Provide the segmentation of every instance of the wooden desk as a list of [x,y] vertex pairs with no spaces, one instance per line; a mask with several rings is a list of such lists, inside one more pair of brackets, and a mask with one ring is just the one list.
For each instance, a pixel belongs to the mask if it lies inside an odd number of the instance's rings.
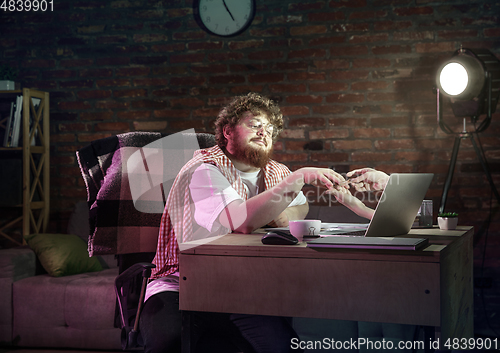
[[181,251],[180,260],[180,310],[256,314],[409,324],[435,327],[436,336],[442,342],[447,338],[473,338],[473,254],[472,249],[473,227],[459,227],[454,231],[442,231],[437,228],[429,229],[411,230],[407,237],[428,237],[430,245],[422,251],[358,250],[331,249],[319,251],[309,248],[303,243],[293,246],[281,246],[263,245],[260,240],[261,234],[246,235],[240,234],[229,234],[204,245]]

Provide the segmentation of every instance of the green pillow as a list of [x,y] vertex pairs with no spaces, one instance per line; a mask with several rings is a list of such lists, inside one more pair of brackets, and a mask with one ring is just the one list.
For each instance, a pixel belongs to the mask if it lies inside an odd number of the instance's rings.
[[87,245],[80,237],[70,234],[31,234],[24,237],[26,241],[36,254],[42,265],[49,275],[56,277],[78,274],[88,272],[102,271],[102,266],[96,257],[89,257],[87,250]]

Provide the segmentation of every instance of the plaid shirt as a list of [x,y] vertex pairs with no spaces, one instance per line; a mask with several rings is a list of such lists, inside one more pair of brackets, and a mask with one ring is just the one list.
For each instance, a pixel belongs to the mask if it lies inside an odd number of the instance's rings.
[[[231,161],[218,146],[196,151],[193,158],[184,166],[175,179],[168,197],[161,221],[156,254],[153,263],[157,266],[152,272],[151,279],[163,277],[179,270],[179,249],[177,240],[184,242],[192,240],[193,230],[192,225],[194,221],[191,208],[191,199],[189,190],[190,172],[202,163],[210,163],[216,166],[227,179],[231,185],[244,200],[248,199],[247,191],[236,169]],[[266,190],[277,184],[292,172],[286,166],[271,159],[264,169],[264,184]]]

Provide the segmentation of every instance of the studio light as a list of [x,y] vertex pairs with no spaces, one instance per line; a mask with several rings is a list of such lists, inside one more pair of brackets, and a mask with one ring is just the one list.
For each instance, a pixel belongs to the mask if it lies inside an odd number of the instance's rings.
[[440,85],[442,91],[450,96],[455,97],[459,96],[464,93],[466,89],[469,85],[468,83],[470,78],[466,69],[464,66],[457,62],[452,62],[446,64],[441,71],[439,75],[438,85]]
[[470,117],[476,121],[480,115],[486,114],[486,119],[491,119],[491,114],[495,112],[500,92],[500,60],[487,49],[472,49],[461,48],[454,53],[452,57],[444,62],[439,69],[436,78],[438,92],[450,98],[450,101],[453,112],[456,117]]
[[[448,172],[443,191],[439,212],[444,212],[447,196],[453,175],[461,139],[470,138],[474,148],[492,189],[499,202],[500,197],[491,177],[487,163],[483,153],[475,142],[474,135],[483,131],[489,126],[492,116],[496,109],[500,92],[500,60],[487,49],[472,49],[460,48],[447,60],[439,68],[436,76],[437,112],[438,125],[446,134],[455,134],[455,140]],[[463,130],[455,133],[444,121],[442,117],[442,95],[448,98],[454,115],[463,118]],[[469,116],[476,129],[470,132],[466,129],[466,120]],[[485,114],[486,116],[480,124],[476,125],[480,116]]]

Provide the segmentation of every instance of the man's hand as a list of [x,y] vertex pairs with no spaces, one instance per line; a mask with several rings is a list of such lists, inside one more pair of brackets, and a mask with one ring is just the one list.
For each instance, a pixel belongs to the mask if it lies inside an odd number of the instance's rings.
[[307,167],[297,170],[296,172],[301,173],[303,177],[304,182],[311,185],[326,188],[330,190],[335,187],[348,188],[348,184],[343,177],[339,174],[332,170],[327,168],[322,168]]
[[378,191],[384,189],[390,177],[386,173],[370,168],[363,168],[348,172],[347,175],[348,179],[348,183],[354,187],[356,191],[362,192],[367,191]]
[[273,228],[287,227],[289,224],[289,219],[287,213],[286,215],[286,210],[285,210],[275,219],[267,225]]
[[275,228],[284,227],[289,227],[289,221],[291,220],[304,219],[309,211],[309,205],[307,202],[304,204],[288,207],[272,221],[268,223],[268,226]]

